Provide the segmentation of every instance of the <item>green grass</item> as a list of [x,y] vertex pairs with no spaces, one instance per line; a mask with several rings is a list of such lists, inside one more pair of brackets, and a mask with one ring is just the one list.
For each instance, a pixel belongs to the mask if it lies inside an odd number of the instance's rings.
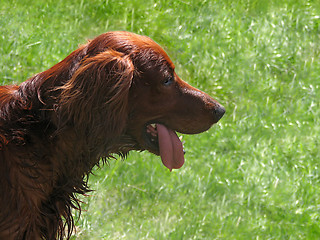
[[320,179],[319,162],[320,108],[319,104],[320,48],[320,3],[316,0],[280,0],[196,1],[192,0],[174,1],[115,0],[99,1],[34,0],[6,1],[0,0],[0,79],[3,84],[18,83],[38,72],[45,70],[64,58],[81,43],[103,32],[111,30],[127,30],[150,36],[164,47],[176,64],[178,74],[191,84],[209,93],[225,106],[227,111],[225,117],[209,131],[200,135],[185,136],[186,162],[183,168],[169,173],[161,163],[160,158],[147,153],[133,153],[124,161],[110,160],[110,165],[95,171],[89,182],[94,191],[91,197],[84,198],[83,212],[77,224],[78,230],[75,239],[245,239],[320,239]]

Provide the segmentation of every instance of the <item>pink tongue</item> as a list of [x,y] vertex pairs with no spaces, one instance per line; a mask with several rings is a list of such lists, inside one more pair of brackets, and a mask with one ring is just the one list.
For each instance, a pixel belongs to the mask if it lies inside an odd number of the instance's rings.
[[177,169],[183,166],[184,162],[184,157],[183,146],[181,142],[176,133],[172,130],[167,128],[163,125],[159,124],[157,124],[158,139],[160,151],[160,154],[162,162],[171,172],[173,168],[174,169]]

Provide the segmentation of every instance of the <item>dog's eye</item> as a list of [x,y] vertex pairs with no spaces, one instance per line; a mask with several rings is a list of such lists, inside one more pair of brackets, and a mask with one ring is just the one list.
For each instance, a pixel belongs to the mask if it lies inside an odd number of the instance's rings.
[[167,78],[166,79],[163,83],[163,85],[168,86],[172,84],[174,80],[174,78],[175,77],[171,76]]

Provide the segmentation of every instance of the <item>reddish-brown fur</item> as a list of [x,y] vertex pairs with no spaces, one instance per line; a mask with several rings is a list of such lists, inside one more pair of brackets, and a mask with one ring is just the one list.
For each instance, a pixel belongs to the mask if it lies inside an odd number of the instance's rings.
[[0,239],[55,239],[70,238],[74,225],[71,213],[72,208],[80,209],[76,194],[84,194],[89,191],[86,179],[93,166],[115,154],[124,156],[131,150],[147,150],[159,155],[158,146],[152,144],[146,139],[145,129],[148,123],[160,123],[178,132],[193,134],[205,131],[222,117],[224,110],[222,106],[206,94],[192,87],[180,79],[174,71],[174,65],[162,48],[147,37],[125,32],[110,32],[99,36],[73,52],[62,61],[46,71],[38,74],[19,85],[0,87],[0,233]]

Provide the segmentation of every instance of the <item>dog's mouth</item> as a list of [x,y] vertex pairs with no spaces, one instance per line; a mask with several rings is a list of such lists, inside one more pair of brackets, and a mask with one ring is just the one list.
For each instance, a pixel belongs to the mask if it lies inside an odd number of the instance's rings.
[[169,128],[164,125],[157,123],[148,124],[145,128],[145,139],[148,150],[160,156],[163,164],[171,171],[173,169],[177,169],[183,166],[184,162],[184,154],[183,145],[181,141],[177,135],[175,131]]

